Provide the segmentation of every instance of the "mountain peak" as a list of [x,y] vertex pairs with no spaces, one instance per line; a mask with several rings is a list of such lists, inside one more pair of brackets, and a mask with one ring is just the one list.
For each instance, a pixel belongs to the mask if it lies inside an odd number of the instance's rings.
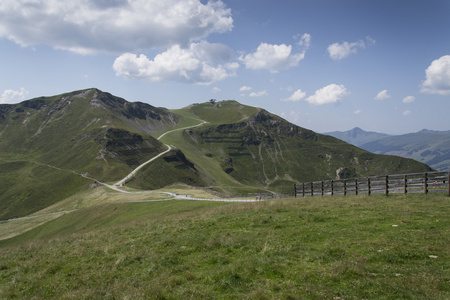
[[325,134],[330,135],[351,144],[358,146],[360,146],[366,143],[371,142],[388,136],[390,135],[374,132],[368,132],[358,127],[356,127],[352,129],[347,131],[342,132],[338,131],[325,133]]

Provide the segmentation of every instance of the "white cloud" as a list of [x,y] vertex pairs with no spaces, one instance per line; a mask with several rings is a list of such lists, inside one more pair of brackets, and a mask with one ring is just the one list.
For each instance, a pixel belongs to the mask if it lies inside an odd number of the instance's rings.
[[426,75],[426,79],[422,84],[421,92],[425,93],[443,95],[450,95],[450,55],[445,55],[436,60],[433,61],[429,67],[425,71]]
[[20,102],[26,98],[29,93],[27,90],[22,87],[20,90],[21,91],[17,91],[9,89],[5,90],[1,96],[0,97],[0,104],[12,103],[16,103]]
[[403,112],[403,116],[407,116],[411,114],[411,111],[407,110]]
[[212,89],[212,93],[215,93],[213,94],[218,93],[222,91],[221,89],[217,87],[213,87]]
[[415,101],[415,97],[413,96],[408,96],[404,98],[403,98],[402,102],[405,103],[411,103]]
[[239,90],[239,91],[244,92],[252,90],[252,88],[248,86],[242,86]]
[[362,111],[358,109],[359,110],[355,110],[353,113],[357,115],[361,113]]
[[340,44],[338,43],[334,43],[328,46],[328,52],[330,57],[334,60],[339,60],[344,58],[350,55],[350,54],[357,53],[358,49],[362,48],[366,48],[366,44],[371,47],[374,43],[375,45],[375,40],[369,37],[366,37],[366,42],[362,40],[350,43],[346,41]]
[[344,85],[341,85],[331,84],[321,89],[316,91],[315,94],[306,98],[306,101],[310,103],[310,104],[321,105],[325,104],[334,103],[340,101],[344,96],[349,94]]
[[383,90],[379,92],[374,98],[376,100],[383,100],[387,99],[391,97],[388,93],[388,90]]
[[304,58],[306,52],[296,53],[292,53],[292,46],[283,44],[279,45],[268,44],[266,43],[261,43],[257,48],[256,52],[249,54],[240,56],[239,59],[247,68],[256,70],[261,69],[267,69],[274,73],[275,73],[282,69],[286,69],[292,67],[297,66],[300,61]]
[[293,102],[298,101],[302,99],[306,96],[306,93],[300,89],[296,90],[291,96],[287,98],[282,100],[283,101],[291,101]]
[[210,1],[203,5],[200,0],[144,0],[75,0],[69,1],[47,0],[2,0],[0,7],[0,37],[5,37],[23,46],[30,46],[42,44],[49,45],[57,49],[63,49],[84,54],[100,52],[110,52],[119,53],[167,47],[177,44],[186,45],[195,40],[200,40],[212,33],[220,33],[229,31],[234,27],[231,12],[222,1]]
[[308,33],[304,33],[302,36],[298,35],[294,36],[294,39],[300,38],[298,42],[296,43],[300,46],[306,48],[304,49],[309,49],[311,41],[311,35]]
[[144,54],[139,55],[128,53],[123,54],[115,60],[113,67],[117,76],[121,76],[130,79],[142,79],[154,82],[171,81],[176,81],[189,83],[208,84],[225,79],[230,76],[234,76],[235,72],[239,65],[236,63],[227,63],[226,61],[231,58],[231,50],[226,46],[219,44],[211,44],[203,41],[199,43],[193,43],[187,48],[182,48],[178,45],[173,46],[166,51],[157,55],[151,60]]
[[268,92],[265,90],[264,90],[257,92],[253,92],[248,95],[251,97],[260,97],[268,95]]

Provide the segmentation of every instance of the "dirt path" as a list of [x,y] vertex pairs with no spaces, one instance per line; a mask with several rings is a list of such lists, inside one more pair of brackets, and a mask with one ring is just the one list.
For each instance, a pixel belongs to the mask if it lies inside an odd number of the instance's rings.
[[115,183],[113,186],[122,186],[125,182],[129,180],[133,177],[135,173],[146,165],[160,157],[167,153],[172,149],[170,145],[165,144],[168,148],[167,150],[161,153],[147,161],[140,165],[136,168],[124,178],[121,180]]
[[[122,191],[119,189],[113,187],[116,187],[121,186],[133,177],[135,173],[146,165],[160,157],[169,152],[173,148],[169,145],[165,144],[164,145],[168,147],[168,149],[140,165],[136,168],[124,178],[121,180],[117,182],[112,186],[104,185],[115,190],[117,190]],[[171,133],[177,131],[183,130],[196,127],[207,123],[206,121],[200,120],[198,120],[202,122],[201,123],[194,125],[168,131],[160,135],[157,139],[158,140],[159,140],[164,136],[169,133]]]

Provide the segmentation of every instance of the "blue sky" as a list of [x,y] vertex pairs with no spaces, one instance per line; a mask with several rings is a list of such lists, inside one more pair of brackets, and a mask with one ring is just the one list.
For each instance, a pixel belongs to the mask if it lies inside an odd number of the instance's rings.
[[14,103],[40,96],[49,96],[86,88],[95,87],[131,101],[141,101],[159,107],[179,108],[211,99],[224,100],[233,99],[248,105],[261,107],[298,125],[319,132],[350,129],[357,126],[365,130],[399,134],[418,131],[422,129],[450,130],[450,1],[444,0],[233,0],[212,1],[196,0],[74,0],[69,2],[53,0],[2,0],[0,7],[0,103]]

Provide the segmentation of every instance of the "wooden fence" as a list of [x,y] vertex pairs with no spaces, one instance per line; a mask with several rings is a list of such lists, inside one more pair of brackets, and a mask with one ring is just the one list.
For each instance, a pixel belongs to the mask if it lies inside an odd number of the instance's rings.
[[429,172],[425,173],[418,173],[395,175],[379,176],[360,178],[337,180],[319,181],[294,184],[294,193],[295,197],[299,196],[303,197],[308,196],[340,195],[377,194],[383,194],[387,195],[391,193],[447,193],[450,197],[450,172]]

